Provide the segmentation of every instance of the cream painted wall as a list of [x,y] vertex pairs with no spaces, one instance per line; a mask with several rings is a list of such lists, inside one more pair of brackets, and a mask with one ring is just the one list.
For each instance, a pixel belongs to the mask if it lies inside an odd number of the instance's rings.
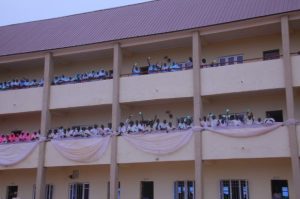
[[40,129],[40,118],[41,116],[39,112],[34,112],[36,113],[30,113],[18,114],[1,116],[0,119],[0,128],[1,126],[0,132],[6,133],[11,131],[16,130],[32,131],[36,131]]
[[295,97],[295,116],[297,120],[300,120],[300,89],[298,88],[299,89],[294,89]]
[[0,114],[19,113],[24,112],[41,111],[42,105],[42,88],[40,87],[38,88],[33,88],[25,89],[13,90],[1,91],[0,94],[0,101],[6,103],[1,103],[0,106]]
[[[90,199],[107,199],[107,184],[109,180],[109,167],[102,165],[103,166],[97,165],[99,166],[93,166],[63,167],[51,168],[47,170],[46,179],[46,183],[54,185],[54,195],[53,199],[68,199],[68,194],[69,184],[78,182],[81,183],[90,183]],[[79,170],[79,179],[71,179],[68,177],[72,174],[73,170]]]
[[236,160],[214,161],[208,161],[204,163],[204,191],[205,189],[204,198],[208,199],[213,198],[219,198],[219,186],[220,180],[225,179],[247,179],[249,182],[249,186],[250,198],[257,199],[264,199],[271,198],[271,179],[282,180],[288,180],[289,187],[290,199],[296,199],[293,193],[294,188],[292,181],[291,167],[290,163],[288,159],[256,159],[254,160]]
[[0,82],[2,82],[16,79],[27,78],[31,80],[36,79],[38,80],[43,78],[43,63],[37,66],[31,66],[30,63],[29,63],[23,67],[22,66],[18,66],[18,63],[15,64],[16,67],[13,66],[8,68],[6,67],[4,67],[4,68],[0,66]]
[[168,73],[164,73],[149,75],[126,77],[121,78],[120,83],[120,102],[130,102],[150,100],[165,99],[176,98],[193,97],[193,91],[192,70],[187,70],[185,71],[176,72]]
[[[291,199],[295,199],[293,192],[294,189],[291,177],[291,167],[289,159],[264,159],[242,160],[230,160],[204,161],[204,198],[219,198],[219,186],[220,180],[227,179],[246,179],[249,183],[250,198],[261,199],[271,198],[271,179],[277,179],[288,180],[290,197]],[[141,164],[121,164],[119,171],[119,178],[121,185],[121,199],[133,199],[140,197],[140,181],[154,181],[154,198],[172,199],[174,182],[180,180],[194,180],[194,161],[183,161],[181,162],[155,163]],[[54,184],[54,199],[63,198],[68,198],[68,184],[76,182],[90,183],[90,199],[107,199],[107,183],[109,180],[109,166],[81,166],[79,167],[65,167],[49,168],[47,171],[46,180],[47,184]],[[13,170],[11,171],[0,171],[0,198],[5,198],[6,190],[6,186],[13,183],[19,186],[20,194],[21,198],[30,199],[32,195],[32,187],[35,182],[35,170]],[[79,170],[79,178],[73,180],[68,177],[74,170]]]
[[[260,199],[271,198],[271,179],[285,179],[289,180],[289,188],[291,199],[295,197],[292,195],[293,187],[291,180],[290,162],[286,159],[257,159],[255,160],[237,160],[215,161],[210,161],[204,162],[204,183],[205,187],[204,198],[219,198],[219,184],[221,179],[247,179],[249,182],[250,196],[251,198]],[[173,198],[173,182],[179,180],[194,180],[194,169],[193,162],[172,162],[168,163],[138,164],[121,165],[120,171],[121,191],[121,195],[122,199],[140,198],[140,181],[154,181],[154,198],[160,198],[169,199]]]
[[22,199],[32,199],[33,187],[35,183],[36,171],[35,169],[21,169],[19,170],[12,170],[0,171],[0,199],[6,199],[7,190],[7,186],[13,186],[17,185],[18,187],[18,196]]
[[211,63],[214,59],[215,60],[219,57],[224,56],[228,56],[232,55],[243,54],[245,59],[262,58],[263,56],[263,51],[271,50],[276,49],[280,49],[281,53],[281,34],[274,34],[272,35],[257,36],[253,37],[220,42],[216,43],[210,43],[204,44],[203,49],[203,57],[207,59],[207,63]]
[[98,70],[103,69],[108,70],[112,70],[112,58],[105,58],[101,59],[93,59],[86,61],[79,61],[73,62],[75,61],[68,62],[64,62],[57,64],[55,64],[54,69],[54,76],[60,75],[71,76],[75,75],[79,73],[84,73]]
[[112,104],[112,94],[113,80],[105,80],[88,82],[75,84],[69,84],[63,85],[51,86],[50,97],[50,109],[55,109],[66,108],[77,107]]
[[203,159],[207,160],[232,159],[236,159],[259,158],[268,158],[289,157],[290,153],[287,127],[281,127],[271,132],[261,136],[246,138],[236,138],[228,137],[220,135],[205,131],[203,134]]
[[283,64],[281,59],[276,59],[276,60],[253,62],[220,67],[207,68],[201,69],[201,94],[205,96],[206,95],[213,95],[217,94],[230,93],[250,91],[262,90],[284,88]]
[[290,31],[290,40],[291,52],[299,52],[300,50],[300,29],[292,29],[294,30]]
[[52,122],[51,127],[54,128],[62,126],[66,127],[70,127],[76,125],[92,125],[96,124],[100,125],[103,124],[107,127],[107,123],[111,122],[112,117],[111,114],[111,106],[104,106],[102,107],[87,107],[83,109],[66,109],[58,111],[52,111]]
[[291,58],[293,69],[293,85],[296,87],[300,87],[300,56],[298,55],[296,56],[292,56]]

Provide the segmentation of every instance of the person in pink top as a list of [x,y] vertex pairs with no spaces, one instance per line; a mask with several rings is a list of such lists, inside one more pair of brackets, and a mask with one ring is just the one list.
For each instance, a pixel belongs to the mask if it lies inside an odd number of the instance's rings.
[[31,137],[30,133],[26,133],[25,138],[26,136],[26,141],[29,142],[31,141]]
[[19,136],[21,134],[18,133],[16,134],[15,135],[15,142],[19,142],[20,141]]
[[9,142],[11,143],[15,142],[15,134],[13,133],[12,132],[9,136]]
[[24,142],[26,140],[24,132],[22,132],[19,136],[19,138],[20,142]]
[[3,137],[5,135],[0,136],[0,144],[3,144]]

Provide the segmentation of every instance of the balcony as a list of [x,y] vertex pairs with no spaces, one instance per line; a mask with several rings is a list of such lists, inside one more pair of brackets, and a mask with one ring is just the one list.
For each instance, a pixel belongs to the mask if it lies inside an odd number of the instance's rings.
[[[19,163],[15,165],[9,166],[0,166],[0,172],[1,170],[14,169],[23,169],[36,168],[38,164],[38,161],[39,149],[37,146],[29,156]],[[17,143],[19,144],[14,144],[17,145],[26,145],[26,143]]]
[[292,56],[291,58],[293,69],[293,85],[296,87],[300,87],[300,56]]
[[288,157],[290,154],[288,138],[288,132],[287,127],[280,127],[280,128],[261,136],[246,138],[236,138],[228,137],[204,131],[203,136],[203,160],[232,159],[258,158],[273,158]]
[[189,143],[177,151],[171,154],[165,155],[157,155],[146,153],[137,149],[129,143],[121,136],[118,139],[118,163],[135,163],[150,162],[154,162],[179,161],[183,161],[194,160],[194,137],[191,139]]
[[[266,158],[276,158],[289,157],[290,155],[287,127],[280,127],[277,129],[261,136],[246,138],[236,138],[228,137],[206,131],[203,132],[203,160],[239,159]],[[177,151],[167,155],[154,155],[138,150],[121,136],[118,139],[118,158],[117,160],[119,164],[134,163],[160,162],[177,161],[193,161],[195,156],[194,149],[194,135],[189,142]],[[105,165],[110,164],[110,146],[101,158],[97,161],[90,163],[81,163],[64,158],[60,153],[59,154],[50,142],[47,142],[46,149],[45,166],[48,167],[67,166],[90,165]],[[9,169],[34,168],[37,166],[38,154],[38,147],[26,159],[17,165],[6,167],[0,167],[0,170]],[[300,127],[298,124],[298,134],[300,134]],[[88,142],[90,139],[84,140],[83,138],[82,142]],[[299,142],[300,140],[300,136],[298,136]]]
[[205,68],[201,70],[201,90],[203,96],[221,94],[241,92],[254,91],[272,89],[284,88],[284,83],[283,66],[282,59],[275,59],[277,60],[261,61],[239,64],[222,66],[218,67]]
[[[65,166],[84,165],[99,165],[110,164],[110,145],[107,150],[104,154],[99,161],[90,163],[81,163],[70,160],[67,159],[60,154],[54,147],[51,143],[52,142],[47,142],[46,148],[45,159],[45,166],[48,167]],[[83,140],[85,139],[83,139],[79,141],[85,142],[89,142],[89,139]]]
[[0,114],[6,114],[17,113],[28,112],[41,111],[42,105],[42,88],[40,87],[38,88],[33,88],[23,89],[13,90],[1,91],[0,94],[0,101],[4,103],[0,103]]
[[124,77],[120,79],[120,103],[128,102],[132,102],[163,99],[181,98],[192,97],[193,95],[193,87],[192,70],[184,70],[186,71],[174,72],[162,73],[147,75]]
[[96,81],[81,83],[69,84],[63,85],[51,86],[50,109],[68,108],[77,107],[91,106],[98,105],[106,105],[112,103],[112,80],[104,80],[100,81]]

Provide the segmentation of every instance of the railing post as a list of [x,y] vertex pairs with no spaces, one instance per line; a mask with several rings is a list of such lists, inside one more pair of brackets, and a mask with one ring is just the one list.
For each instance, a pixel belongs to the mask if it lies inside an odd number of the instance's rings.
[[[200,120],[202,110],[201,87],[200,63],[200,61],[202,52],[200,36],[198,32],[194,32],[192,37],[193,61],[193,90],[194,94],[193,99],[194,123],[195,126],[198,127],[200,126]],[[199,129],[199,131],[195,132],[195,199],[203,199],[203,173],[202,150],[202,134]]]
[[[41,123],[41,127],[40,129],[41,133],[41,137],[46,137],[48,131],[50,127],[51,118],[51,114],[49,110],[50,94],[51,81],[53,72],[53,61],[52,54],[48,52],[45,56],[44,61],[44,82],[42,102]],[[36,199],[44,199],[45,197],[45,182],[46,168],[44,167],[45,155],[45,147],[46,143],[42,141],[39,145],[39,152],[37,169],[36,184]]]
[[[282,43],[283,55],[284,71],[285,87],[286,103],[287,113],[288,119],[295,119],[294,107],[295,109],[294,103],[293,82],[292,67],[290,53],[290,46],[289,25],[289,21],[288,16],[283,16],[281,19],[281,25]],[[297,135],[296,124],[291,124],[293,125],[288,125],[289,141],[291,161],[294,189],[295,198],[300,199],[300,178],[299,155],[299,149]]]
[[[119,101],[120,79],[120,69],[122,62],[122,51],[120,47],[120,44],[115,44],[114,46],[113,63],[113,92],[112,113],[112,128],[114,132],[117,131],[118,126],[120,121],[121,109]],[[111,153],[110,174],[110,199],[117,199],[118,197],[118,174],[117,153],[117,137],[115,134],[112,138],[111,145]]]

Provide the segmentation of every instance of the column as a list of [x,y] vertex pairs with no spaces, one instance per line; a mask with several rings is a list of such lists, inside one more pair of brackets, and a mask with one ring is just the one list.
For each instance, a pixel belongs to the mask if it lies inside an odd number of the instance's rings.
[[[44,68],[44,82],[42,103],[41,122],[41,135],[42,137],[46,137],[49,129],[50,128],[51,116],[49,109],[50,93],[51,82],[53,70],[53,59],[51,53],[49,53],[45,55]],[[36,199],[44,199],[45,197],[45,180],[46,168],[44,167],[45,153],[45,147],[46,143],[42,141],[39,145],[39,152],[38,163],[36,181]]]
[[[200,36],[198,32],[194,32],[193,35],[192,42],[193,42],[192,46],[193,50],[193,89],[194,95],[193,99],[194,117],[194,125],[195,127],[200,126],[200,120],[202,110],[201,87],[200,65],[201,63],[200,61],[202,52]],[[198,131],[195,131],[195,199],[202,199],[203,197],[203,173],[202,150],[202,134],[199,129]]]
[[[120,76],[120,67],[122,63],[122,52],[120,46],[120,44],[116,44],[114,45],[113,66],[113,92],[112,113],[112,125],[113,131],[117,131],[118,126],[120,122],[121,113],[120,102],[119,104]],[[111,153],[110,174],[110,199],[117,199],[118,197],[118,174],[117,153],[117,136],[114,135],[112,138],[111,145]]]
[[[290,48],[289,25],[289,21],[288,16],[283,16],[281,19],[281,25],[282,43],[283,57],[284,71],[285,87],[286,103],[287,113],[288,119],[295,119],[294,108],[294,99],[293,86],[292,67],[290,53]],[[300,178],[299,155],[299,149],[297,140],[297,136],[296,125],[295,124],[291,125],[288,125],[289,140],[292,169],[293,181],[295,192],[295,198],[300,198]]]

